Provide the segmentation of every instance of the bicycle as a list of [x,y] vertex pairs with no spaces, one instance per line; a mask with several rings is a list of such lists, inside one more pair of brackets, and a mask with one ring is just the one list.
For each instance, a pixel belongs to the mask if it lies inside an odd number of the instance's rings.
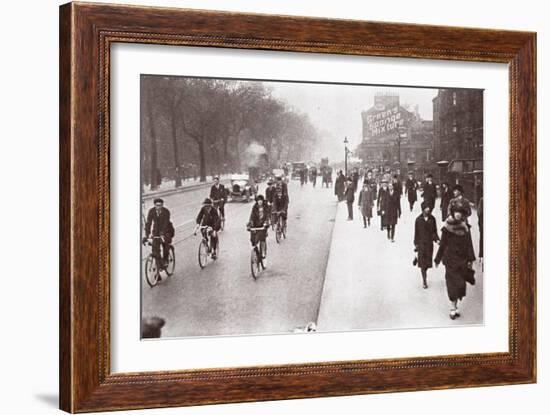
[[213,200],[213,206],[218,212],[218,214],[220,218],[220,230],[223,231],[225,226],[225,214],[222,214],[221,205],[225,201],[222,199],[218,200]]
[[[148,255],[145,264],[145,278],[150,287],[156,286],[161,279],[160,272],[164,271],[167,276],[172,276],[175,269],[175,253],[174,246],[170,244],[168,256],[168,264],[164,265],[162,258],[152,252]],[[154,239],[164,239],[160,236],[156,236],[151,238],[148,238],[146,244],[152,247]]]
[[[265,240],[261,241],[256,241],[251,250],[251,274],[254,280],[257,280],[262,270],[265,270],[266,267],[264,262],[267,256],[267,243]],[[256,228],[249,228],[248,231],[253,232],[266,231],[266,227],[260,227]]]
[[[201,231],[202,238],[199,244],[198,253],[198,262],[201,269],[205,268],[208,262],[209,255],[211,257],[214,253],[217,255],[219,251],[219,238],[217,245],[216,250],[213,250],[211,246],[211,241],[210,234],[213,228],[209,226],[204,226],[202,225],[197,228]],[[196,235],[196,230],[193,234]],[[216,258],[212,258],[214,260]]]
[[278,211],[280,212],[274,212],[275,220],[275,231],[276,243],[280,243],[281,239],[286,239],[286,221],[284,220],[282,212]]

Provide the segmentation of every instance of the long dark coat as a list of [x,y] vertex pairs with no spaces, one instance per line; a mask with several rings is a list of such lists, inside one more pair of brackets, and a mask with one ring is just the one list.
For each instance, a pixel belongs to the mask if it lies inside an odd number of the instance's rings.
[[432,209],[432,211],[435,204],[436,196],[436,189],[435,184],[432,183],[430,184],[426,182],[423,185],[423,191],[422,196],[424,201],[428,204],[429,204]]
[[359,195],[358,205],[360,206],[362,215],[367,218],[372,218],[372,206],[373,208],[375,198],[374,197],[375,194],[373,189],[368,186],[367,185],[367,189],[362,189]]
[[445,276],[448,296],[450,301],[455,301],[463,298],[466,294],[466,284],[465,277],[468,267],[468,262],[473,262],[475,258],[470,230],[470,226],[462,221],[458,222],[451,218],[449,218],[442,229],[441,240],[440,246],[434,260],[437,265],[441,262],[445,265],[446,271]]
[[433,215],[429,214],[425,219],[424,214],[420,214],[415,221],[414,244],[417,251],[418,267],[427,269],[432,267],[433,251],[433,243],[439,241],[437,230],[436,221]]
[[403,193],[403,189],[402,182],[398,179],[392,179],[392,182],[394,189],[399,195],[400,197]]
[[407,179],[405,186],[408,199],[409,203],[413,203],[417,201],[417,193],[418,183],[413,179]]
[[378,191],[377,204],[377,210],[379,215],[381,215],[380,210],[381,212],[381,210],[380,206],[382,202],[382,199],[384,199],[388,191],[389,190],[382,188],[384,187],[380,187]]
[[442,218],[443,222],[447,217],[449,213],[448,210],[449,205],[451,198],[452,200],[453,195],[451,190],[447,188],[446,190],[442,190],[441,197],[441,202]]
[[351,184],[346,185],[344,197],[347,203],[353,203],[355,199],[355,187],[352,182]]
[[379,208],[381,212],[385,212],[382,215],[382,226],[396,225],[399,218],[401,214],[400,197],[398,192],[394,190],[391,194],[389,190],[382,193]]
[[339,200],[341,200],[343,196],[345,188],[345,179],[343,175],[338,175],[335,182],[334,189],[334,194],[338,196]]

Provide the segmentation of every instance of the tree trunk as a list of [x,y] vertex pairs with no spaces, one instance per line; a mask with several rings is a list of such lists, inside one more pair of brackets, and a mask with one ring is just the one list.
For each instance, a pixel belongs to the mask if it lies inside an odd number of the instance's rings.
[[206,182],[206,162],[205,157],[204,140],[200,139],[202,140],[197,140],[198,144],[199,154],[199,159],[200,167],[199,165],[200,173],[200,182]]
[[151,140],[151,159],[150,182],[151,183],[150,188],[152,190],[156,190],[158,187],[158,162],[157,147],[155,130],[154,126],[155,120],[154,121],[151,99],[150,99],[147,106],[148,110],[149,121]]
[[180,168],[179,157],[177,137],[176,118],[175,114],[175,110],[173,107],[172,112],[171,122],[172,130],[172,141],[174,154],[175,174],[175,187],[178,188],[182,186],[181,173]]

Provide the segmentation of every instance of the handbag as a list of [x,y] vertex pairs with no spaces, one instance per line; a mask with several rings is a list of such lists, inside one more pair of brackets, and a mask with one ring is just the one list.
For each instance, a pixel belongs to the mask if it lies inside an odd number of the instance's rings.
[[476,282],[475,277],[475,270],[471,268],[467,268],[465,272],[464,277],[465,281],[472,285],[475,285]]

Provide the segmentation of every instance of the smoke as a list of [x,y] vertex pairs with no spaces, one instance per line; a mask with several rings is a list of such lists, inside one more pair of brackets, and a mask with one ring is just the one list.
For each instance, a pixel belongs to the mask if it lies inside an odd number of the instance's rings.
[[264,146],[255,142],[250,143],[244,152],[244,162],[247,167],[255,167],[259,165],[262,159],[264,159],[267,152]]

